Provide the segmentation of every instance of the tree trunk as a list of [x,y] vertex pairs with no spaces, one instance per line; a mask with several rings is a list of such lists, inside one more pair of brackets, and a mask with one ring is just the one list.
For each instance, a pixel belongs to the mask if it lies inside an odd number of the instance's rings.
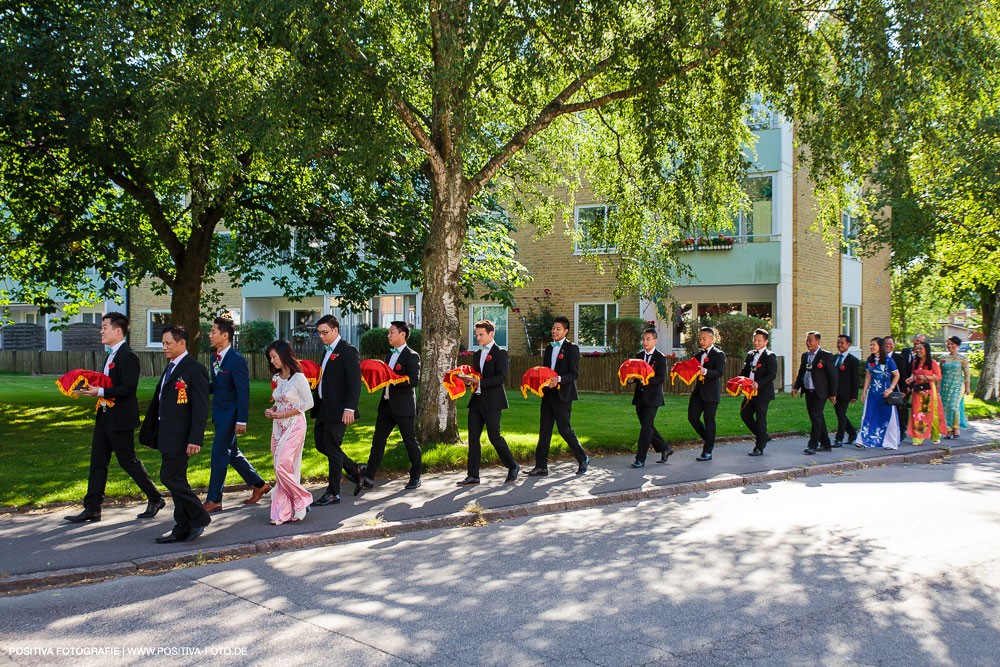
[[[998,282],[989,298],[984,293],[980,308],[983,315],[983,328],[985,336],[983,364],[974,397],[984,400],[1000,400],[1000,306],[1000,284]],[[988,325],[986,317],[987,311],[991,316]]]
[[432,179],[433,214],[428,237],[422,257],[422,266],[424,277],[422,309],[422,360],[417,425],[418,437],[422,443],[460,443],[455,404],[449,397],[442,383],[445,373],[455,367],[461,332],[459,313],[462,250],[467,230],[469,198],[463,172],[459,167],[443,177]]
[[188,261],[178,267],[171,294],[170,306],[171,310],[170,323],[186,327],[188,334],[188,351],[196,356],[199,344],[201,315],[200,310],[202,292],[207,263],[196,261]]

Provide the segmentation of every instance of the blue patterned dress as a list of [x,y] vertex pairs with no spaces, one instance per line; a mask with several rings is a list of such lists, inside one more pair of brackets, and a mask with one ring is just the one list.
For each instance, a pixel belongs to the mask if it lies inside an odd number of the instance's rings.
[[897,449],[900,441],[900,428],[896,407],[885,403],[883,392],[891,385],[891,375],[897,368],[891,357],[887,357],[884,365],[869,360],[866,364],[866,370],[871,377],[865,401],[861,427],[858,432],[855,444],[860,446]]

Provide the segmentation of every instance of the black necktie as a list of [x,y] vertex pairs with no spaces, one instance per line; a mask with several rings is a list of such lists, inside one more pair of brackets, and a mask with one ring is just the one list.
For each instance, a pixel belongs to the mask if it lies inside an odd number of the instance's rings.
[[162,392],[168,379],[170,376],[175,365],[175,362],[170,362],[168,365],[161,382],[160,396],[158,398],[162,398]]

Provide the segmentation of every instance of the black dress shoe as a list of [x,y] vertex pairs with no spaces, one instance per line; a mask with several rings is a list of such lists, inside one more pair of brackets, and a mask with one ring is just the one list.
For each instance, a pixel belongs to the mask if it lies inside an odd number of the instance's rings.
[[584,474],[588,471],[590,459],[588,455],[583,461],[579,463],[578,468],[575,475],[580,475]]
[[137,515],[137,518],[142,519],[151,518],[155,517],[158,512],[165,507],[165,501],[162,497],[160,500],[155,502],[151,500],[148,501],[145,511]]
[[754,456],[754,457],[763,455],[763,450],[758,449],[754,448],[750,453],[749,451],[748,456]]
[[668,448],[662,452],[658,463],[667,463],[668,458],[674,453],[674,448]]
[[71,523],[93,522],[100,521],[101,517],[101,513],[99,511],[95,512],[90,510],[84,510],[79,514],[72,516],[64,517],[64,520]]
[[508,474],[504,482],[505,484],[515,482],[522,467],[518,464],[514,464],[516,465],[508,469]]
[[358,473],[354,480],[355,486],[353,493],[354,496],[359,495],[364,486],[365,477],[367,470],[367,465],[361,464],[357,466]]
[[186,536],[181,536],[171,533],[172,534],[155,538],[156,543],[164,544],[182,541],[184,540]]
[[833,448],[839,448],[843,447],[843,443],[840,441],[836,441],[830,446]]
[[340,502],[340,494],[331,494],[328,492],[323,494],[320,498],[314,501],[313,504],[321,506],[327,506],[325,505],[335,504]]
[[187,536],[179,541],[186,542],[191,542],[200,536],[201,536],[205,529],[205,526],[200,526],[192,529]]
[[816,448],[817,453],[818,452],[825,452],[827,453],[832,452],[832,446],[827,445],[829,446],[823,446]]
[[632,462],[630,465],[631,468],[643,468],[645,465],[645,463],[637,460],[637,461]]
[[803,453],[809,455],[813,455],[818,451],[814,448],[812,447],[808,447],[803,450]]
[[476,485],[480,484],[480,478],[478,477],[467,476],[465,479],[457,483],[458,486],[465,486]]
[[547,476],[549,471],[545,468],[541,468],[535,467],[525,473],[529,477],[534,477]]
[[403,487],[407,490],[411,490],[419,488],[421,486],[421,482],[419,478],[415,479],[412,479]]
[[696,457],[697,462],[698,461],[708,461],[712,460],[712,454],[710,453],[702,453],[700,456]]

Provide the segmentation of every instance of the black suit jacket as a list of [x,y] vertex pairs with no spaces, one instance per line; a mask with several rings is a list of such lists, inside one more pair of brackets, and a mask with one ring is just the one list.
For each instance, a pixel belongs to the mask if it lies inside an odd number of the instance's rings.
[[[814,387],[817,397],[824,400],[832,396],[836,396],[838,387],[837,378],[837,370],[834,364],[835,358],[828,352],[820,347],[815,356],[811,373]],[[792,389],[805,390],[804,381],[809,352],[802,353],[802,355],[795,383]]]
[[[647,407],[656,407],[664,405],[663,387],[667,372],[665,356],[655,348],[649,362],[654,370],[654,374],[645,386],[640,381],[635,381],[634,393],[632,401],[632,405],[641,405]],[[636,359],[645,359],[645,350],[635,355]]]
[[904,349],[903,352],[894,351],[891,356],[898,369],[900,374],[897,389],[906,394],[910,394],[910,386],[906,384],[905,380],[912,375],[912,370],[909,358],[909,349]]
[[111,431],[135,430],[140,425],[138,401],[136,396],[140,373],[140,364],[138,356],[124,341],[112,360],[113,367],[109,369],[108,375],[113,385],[103,390],[104,398],[115,400],[115,406],[107,408],[107,411],[97,410],[97,417],[105,423],[107,429]]
[[[407,346],[400,353],[396,363],[392,370],[398,374],[409,376],[409,382],[390,385],[388,389],[388,401],[383,391],[378,410],[389,409],[392,414],[400,417],[416,415],[415,401],[415,387],[419,385],[420,363],[420,356]],[[386,355],[385,362],[390,363],[392,352]]]
[[508,405],[505,389],[505,385],[509,369],[509,357],[507,351],[494,344],[490,349],[484,365],[480,372],[480,362],[484,350],[477,350],[473,356],[472,368],[482,375],[479,386],[482,394],[471,393],[469,404],[477,400],[483,401],[487,411],[497,411],[507,409]]
[[[859,391],[859,359],[852,354],[846,352],[843,361],[837,368],[837,390],[836,394],[838,401],[848,401],[857,399]],[[836,363],[836,356],[831,353],[834,363]]]
[[329,422],[341,422],[345,408],[354,411],[356,420],[360,418],[358,409],[361,390],[360,356],[357,348],[341,337],[321,375],[323,397],[320,398],[318,388],[314,398],[314,407],[311,413],[316,418]]
[[[559,354],[556,359],[555,371],[560,377],[558,389],[543,387],[543,395],[547,397],[554,395],[561,401],[570,402],[578,399],[578,394],[576,382],[579,374],[579,362],[580,354],[578,346],[564,338]],[[543,354],[543,365],[551,368],[553,346],[548,345]]]
[[[161,377],[140,430],[139,439],[142,444],[157,449],[166,457],[185,455],[188,444],[202,445],[209,412],[209,371],[188,353],[172,371],[169,377]],[[178,403],[179,392],[175,384],[184,380],[187,403]]]
[[[725,353],[714,345],[702,365],[707,370],[703,380],[696,380],[694,384],[693,393],[698,393],[703,402],[721,402],[721,380],[725,373],[726,359]],[[704,351],[699,349],[694,357],[700,359]]]
[[758,392],[755,398],[767,401],[775,400],[774,382],[777,376],[777,356],[766,347],[762,352],[755,368],[750,367],[757,350],[752,350],[747,354],[743,368],[740,374],[745,377],[749,377],[751,372],[754,372],[754,379],[758,384]]

